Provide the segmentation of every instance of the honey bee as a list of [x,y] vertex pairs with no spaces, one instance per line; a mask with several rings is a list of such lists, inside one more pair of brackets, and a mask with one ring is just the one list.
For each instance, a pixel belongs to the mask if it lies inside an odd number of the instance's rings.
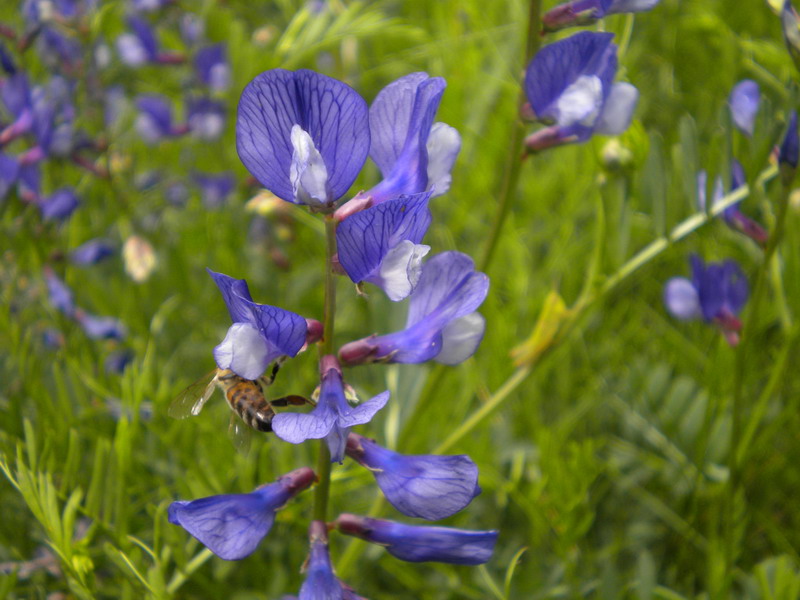
[[308,404],[310,400],[298,395],[291,395],[267,401],[265,390],[273,383],[279,369],[285,358],[275,362],[269,375],[263,376],[257,380],[248,380],[227,369],[215,369],[204,376],[181,392],[173,401],[168,411],[171,417],[179,419],[198,415],[216,387],[222,391],[232,411],[229,432],[237,448],[241,451],[246,451],[249,446],[252,431],[272,432],[272,420],[276,414],[273,407],[298,406]]

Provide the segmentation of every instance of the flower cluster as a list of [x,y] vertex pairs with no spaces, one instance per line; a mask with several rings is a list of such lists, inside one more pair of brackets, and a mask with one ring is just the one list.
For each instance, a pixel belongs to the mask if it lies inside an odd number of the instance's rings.
[[[420,363],[432,360],[453,366],[473,356],[484,334],[485,321],[477,311],[487,295],[489,282],[467,255],[450,250],[425,259],[432,248],[422,243],[432,220],[430,200],[448,190],[451,170],[460,148],[460,137],[453,127],[433,121],[446,83],[421,72],[406,76],[385,87],[370,106],[347,84],[311,71],[272,70],[258,75],[242,92],[237,117],[237,149],[241,160],[255,178],[277,197],[325,216],[329,247],[328,270],[348,277],[360,288],[367,283],[378,286],[392,302],[408,299],[408,314],[404,330],[347,342],[334,354],[330,327],[282,308],[253,302],[246,281],[210,271],[230,312],[232,326],[214,352],[219,372],[255,384],[271,363],[292,357],[320,339],[319,386],[306,412],[282,411],[271,418],[270,428],[278,438],[293,444],[322,439],[331,462],[342,463],[346,456],[371,472],[388,502],[403,515],[433,521],[447,518],[464,509],[480,492],[477,467],[468,456],[403,455],[351,430],[367,423],[390,401],[387,390],[359,404],[341,367],[378,363]],[[381,546],[398,559],[413,562],[432,561],[468,565],[482,564],[491,558],[498,532],[415,525],[342,513],[331,524],[315,518],[309,526],[309,557],[299,598],[356,598],[355,593],[334,574],[328,549],[328,531],[355,536]],[[303,467],[249,494],[221,495],[170,505],[169,517],[223,559],[236,560],[251,554],[272,526],[276,510],[313,483],[317,475]],[[384,178],[339,206],[370,155]]]

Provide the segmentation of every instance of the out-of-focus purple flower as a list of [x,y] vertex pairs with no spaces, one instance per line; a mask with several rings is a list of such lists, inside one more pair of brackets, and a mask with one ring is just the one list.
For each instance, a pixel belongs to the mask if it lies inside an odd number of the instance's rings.
[[179,25],[181,36],[185,43],[189,45],[196,44],[204,34],[205,24],[202,18],[195,14],[187,12],[181,15]]
[[367,105],[358,93],[342,82],[308,70],[290,71],[274,69],[257,76],[243,91],[238,107],[237,126],[237,149],[241,160],[258,181],[277,196],[289,202],[328,208],[349,189],[364,163],[370,147],[370,137]]
[[9,52],[4,44],[0,43],[0,66],[7,75],[13,75],[17,72],[17,68],[13,58]]
[[132,0],[131,3],[133,10],[141,12],[154,12],[172,3],[172,0]]
[[643,12],[650,10],[658,4],[660,0],[574,0],[559,5],[548,11],[542,17],[542,23],[545,31],[554,31],[568,27],[589,25],[610,14]]
[[800,139],[798,136],[798,123],[797,112],[792,110],[790,114],[787,130],[779,150],[778,162],[782,165],[788,165],[793,171],[798,165],[798,160],[800,157]]
[[348,433],[351,427],[367,423],[388,402],[390,392],[386,391],[355,407],[350,406],[345,397],[341,369],[335,356],[323,356],[320,362],[321,385],[319,399],[315,409],[309,413],[299,413],[283,412],[275,416],[272,423],[274,433],[283,440],[297,445],[309,439],[318,439],[325,438],[330,450],[332,462],[342,462],[344,455]]
[[444,364],[458,364],[474,354],[483,336],[485,321],[476,311],[485,298],[489,288],[489,279],[484,273],[476,272],[471,258],[459,252],[445,252],[434,257],[424,265],[420,279],[410,299],[406,329],[383,336],[372,336],[346,344],[340,350],[339,356],[346,365],[353,365],[374,362],[417,363],[433,359]]
[[431,78],[424,71],[407,75],[390,84],[380,91],[370,107],[369,114],[371,142],[370,155],[381,171],[383,179],[376,187],[359,194],[337,210],[337,219],[341,220],[364,208],[382,203],[401,194],[414,194],[430,191],[436,196],[443,194],[449,189],[451,179],[450,172],[460,149],[460,136],[456,130],[442,123],[432,123],[447,83],[440,77]]
[[[746,235],[762,246],[766,244],[768,237],[767,231],[759,224],[740,211],[740,201],[724,210],[722,214],[724,220],[729,227]],[[733,192],[747,183],[742,166],[738,161],[734,160],[731,166],[731,184],[730,191]],[[705,171],[700,171],[697,176],[698,188],[698,204],[701,211],[706,212],[706,188],[707,176]],[[712,210],[725,198],[724,186],[722,178],[718,176],[715,181],[712,198]]]
[[49,328],[44,330],[42,338],[44,343],[47,348],[54,350],[62,348],[65,344],[65,339],[63,334],[59,331],[53,328]]
[[217,174],[209,174],[197,173],[193,174],[193,179],[200,191],[203,202],[206,208],[213,209],[222,206],[225,201],[235,188],[236,184],[236,178],[231,172]]
[[223,132],[225,127],[225,105],[207,98],[195,98],[188,101],[187,114],[187,121],[189,129],[194,136],[202,140],[210,141],[218,139]]
[[70,216],[79,205],[79,201],[73,188],[63,188],[58,190],[49,196],[40,200],[38,206],[44,220],[65,220]]
[[166,185],[164,192],[165,198],[170,204],[177,207],[181,207],[185,205],[189,197],[189,189],[185,183],[181,181],[175,181],[177,182],[172,182]]
[[19,169],[19,164],[17,160],[0,152],[0,200],[6,197],[6,196],[17,180]]
[[7,144],[30,131],[34,125],[33,102],[27,77],[23,72],[18,72],[3,81],[0,87],[0,95],[7,110],[14,117],[14,121],[0,130],[0,146]]
[[403,195],[351,215],[339,224],[336,232],[339,262],[351,279],[356,283],[367,281],[380,287],[392,301],[399,301],[411,294],[419,280],[422,269],[422,258],[429,252],[430,246],[420,244],[431,222],[431,215],[427,204],[432,195],[429,191],[411,195]]
[[158,44],[152,29],[144,19],[136,16],[129,16],[128,23],[131,32],[123,34],[117,38],[116,45],[120,58],[124,64],[134,67],[156,62],[158,57]]
[[728,102],[733,122],[745,135],[752,136],[754,128],[755,120],[760,102],[760,89],[758,85],[755,81],[746,79],[736,84],[731,91]]
[[281,356],[295,357],[306,343],[310,334],[318,329],[300,315],[272,306],[253,303],[246,281],[234,279],[225,275],[207,269],[219,288],[229,311],[233,324],[229,329],[225,338],[214,350],[215,359],[219,368],[231,370],[245,379],[256,380],[271,362]]
[[195,56],[194,64],[200,80],[213,91],[223,92],[229,88],[231,81],[231,70],[227,60],[225,44],[217,44],[200,49]]
[[61,67],[71,72],[78,68],[82,60],[83,50],[81,44],[76,40],[63,34],[54,27],[44,27],[38,37],[37,43],[39,56],[52,68]]
[[90,240],[73,250],[70,254],[70,258],[73,263],[80,265],[93,265],[113,255],[115,251],[114,245],[107,240],[98,238]]
[[66,284],[55,274],[51,268],[45,266],[44,273],[45,280],[47,287],[49,300],[51,305],[57,310],[70,317],[75,313],[75,306],[72,292]]
[[749,295],[748,283],[738,264],[731,259],[720,263],[706,263],[699,257],[693,254],[690,259],[692,270],[692,279],[674,277],[667,282],[664,293],[664,302],[669,312],[675,317],[681,320],[694,320],[701,319],[707,323],[713,323],[719,327],[730,345],[738,345],[739,338],[738,333],[741,329],[741,323],[738,317]]
[[175,501],[168,507],[168,522],[181,526],[216,555],[226,560],[240,560],[252,554],[260,542],[271,529],[277,511],[300,492],[308,488],[317,478],[309,467],[302,467],[279,478],[276,482],[262,486],[250,493],[212,496],[192,501]]
[[109,354],[104,361],[104,368],[107,373],[121,374],[132,361],[134,357],[134,353],[128,349],[123,349]]
[[112,317],[100,317],[92,315],[81,309],[77,309],[73,315],[88,337],[95,339],[110,339],[123,340],[126,335],[126,328],[119,320]]
[[167,137],[176,136],[185,133],[189,130],[180,128],[173,125],[172,110],[169,103],[164,97],[156,95],[145,95],[137,98],[136,102],[138,113],[135,124],[137,131],[146,143],[155,144]]
[[32,130],[36,140],[36,145],[17,157],[21,165],[28,165],[39,162],[48,156],[54,156],[63,157],[69,155],[73,149],[75,142],[74,122],[76,115],[76,111],[72,102],[72,84],[63,77],[55,76],[50,79],[46,85],[36,86],[31,93],[31,108],[33,116]]
[[537,131],[527,138],[526,146],[531,153],[562,144],[587,141],[593,134],[618,135],[629,126],[638,98],[638,90],[629,83],[613,82],[617,68],[616,45],[612,43],[613,33],[582,32],[549,45],[540,50],[526,68],[525,91],[535,118],[551,125]]
[[442,527],[426,526],[413,526],[387,520],[376,519],[349,514],[341,514],[335,521],[335,528],[342,533],[358,537],[372,543],[384,546],[389,553],[401,560],[412,562],[439,562],[472,566],[485,563],[491,558],[498,535],[498,531],[476,531]]
[[347,439],[346,454],[371,471],[388,501],[399,511],[407,516],[433,520],[439,520],[451,516],[466,507],[481,491],[478,485],[478,468],[467,455],[442,456],[432,455],[403,455],[380,446],[372,440],[351,432]]

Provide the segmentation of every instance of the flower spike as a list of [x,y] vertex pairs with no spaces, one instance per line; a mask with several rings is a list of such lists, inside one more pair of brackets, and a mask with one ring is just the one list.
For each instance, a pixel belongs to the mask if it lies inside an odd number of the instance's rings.
[[176,501],[169,506],[168,513],[169,522],[182,527],[219,557],[228,560],[240,560],[252,554],[260,542],[271,529],[277,511],[300,492],[308,488],[317,478],[309,467],[302,467],[279,478],[276,482],[262,486],[247,494],[233,494],[212,496],[191,501]]

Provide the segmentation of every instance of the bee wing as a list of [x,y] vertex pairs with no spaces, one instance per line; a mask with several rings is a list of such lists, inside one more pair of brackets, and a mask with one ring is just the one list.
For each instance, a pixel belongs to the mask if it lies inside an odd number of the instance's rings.
[[205,404],[213,393],[216,380],[216,369],[205,375],[182,391],[172,402],[168,410],[169,417],[180,419],[199,414]]
[[249,452],[251,444],[253,430],[246,424],[236,414],[232,412],[230,417],[228,433],[231,440],[238,452],[246,456]]

